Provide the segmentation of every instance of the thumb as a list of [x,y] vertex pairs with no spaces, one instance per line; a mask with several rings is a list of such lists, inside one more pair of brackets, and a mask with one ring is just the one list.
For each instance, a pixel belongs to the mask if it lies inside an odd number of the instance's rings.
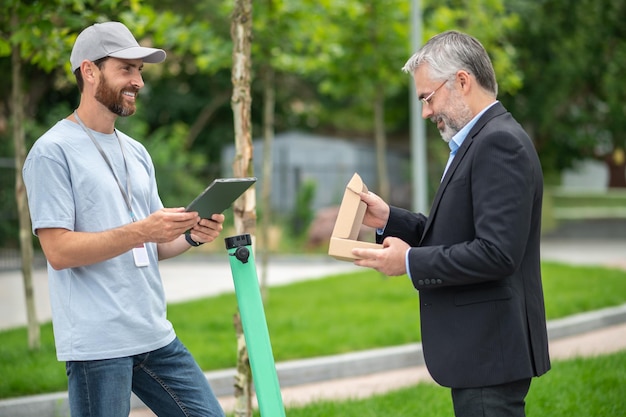
[[379,197],[371,191],[366,191],[368,192],[362,192],[359,194],[362,201],[363,201],[368,205],[374,204]]

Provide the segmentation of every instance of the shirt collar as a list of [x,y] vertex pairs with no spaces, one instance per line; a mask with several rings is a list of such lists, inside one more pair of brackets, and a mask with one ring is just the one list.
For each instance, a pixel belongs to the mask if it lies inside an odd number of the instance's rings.
[[483,114],[491,107],[499,101],[496,100],[491,104],[486,107],[480,112],[458,132],[451,139],[448,144],[450,148],[452,155],[456,154],[457,150],[461,147],[465,139],[470,131]]

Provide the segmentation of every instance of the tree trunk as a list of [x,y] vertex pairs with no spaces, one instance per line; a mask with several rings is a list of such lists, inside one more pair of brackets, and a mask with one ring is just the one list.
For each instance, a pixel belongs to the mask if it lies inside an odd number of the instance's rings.
[[608,188],[626,188],[626,157],[624,149],[620,148],[616,148],[613,152],[605,157],[605,162],[607,165],[609,176],[609,181]]
[[235,385],[234,383],[236,401],[235,412],[235,417],[249,417],[252,413],[252,400],[251,385],[252,377],[250,364],[240,314],[236,313],[233,317],[233,324],[236,332],[237,340],[237,373],[235,377]]
[[[28,345],[31,350],[38,350],[40,346],[40,330],[35,308],[33,278],[32,274],[33,252],[30,217],[28,208],[26,192],[22,176],[22,170],[26,155],[24,124],[24,97],[21,86],[21,57],[19,45],[12,45],[12,112],[16,175],[15,190],[19,221],[19,233],[21,252],[21,265],[25,294],[28,329]],[[18,27],[17,15],[14,13],[11,20],[14,28]]]
[[259,239],[261,251],[261,261],[262,271],[260,283],[263,300],[267,301],[268,296],[267,281],[267,277],[270,246],[270,230],[272,222],[271,192],[272,186],[272,179],[273,163],[272,152],[274,137],[274,120],[275,98],[274,70],[269,63],[263,70],[264,84],[263,125],[264,136],[263,159],[263,186],[261,200],[262,215]]
[[378,193],[385,201],[389,201],[390,195],[390,184],[388,174],[386,154],[387,150],[387,142],[385,130],[385,113],[384,102],[385,100],[384,87],[381,83],[377,89],[374,105],[375,140],[376,146],[376,153],[378,180]]
[[[231,105],[233,111],[236,155],[233,164],[233,172],[236,177],[243,177],[252,176],[254,172],[252,161],[253,153],[251,126],[251,49],[252,27],[252,5],[251,0],[235,0],[235,5],[232,17],[231,28],[231,35],[233,42],[233,61],[231,78],[233,86]],[[251,386],[252,380],[250,366],[241,326],[235,326],[238,340],[238,370],[235,383],[235,395],[236,399],[235,412],[235,417],[248,417],[252,416],[251,397]],[[256,223],[256,204],[255,191],[254,187],[245,192],[234,204],[234,221],[237,234],[249,234],[254,238]],[[238,312],[234,321],[240,321]]]
[[[233,93],[231,101],[231,106],[233,111],[235,138],[235,156],[233,164],[233,172],[236,177],[246,177],[254,175],[252,134],[251,129],[251,50],[252,24],[252,7],[251,0],[236,0],[233,15],[231,29],[231,35],[234,45],[232,75]],[[251,187],[234,203],[234,214],[235,226],[238,233],[248,233],[253,235],[256,227],[256,207],[255,188]]]

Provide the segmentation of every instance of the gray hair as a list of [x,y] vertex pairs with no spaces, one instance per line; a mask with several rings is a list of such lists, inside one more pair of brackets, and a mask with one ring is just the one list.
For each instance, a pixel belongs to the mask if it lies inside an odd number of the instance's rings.
[[493,66],[486,51],[480,42],[472,36],[455,31],[447,31],[434,36],[407,61],[402,70],[407,73],[413,74],[422,64],[428,64],[431,76],[436,79],[450,79],[460,70],[464,70],[475,76],[479,85],[484,89],[496,96],[498,91],[498,87]]

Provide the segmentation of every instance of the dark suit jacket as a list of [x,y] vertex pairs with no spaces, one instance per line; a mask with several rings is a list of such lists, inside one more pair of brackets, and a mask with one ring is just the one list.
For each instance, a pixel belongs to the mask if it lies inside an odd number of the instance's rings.
[[444,387],[463,388],[500,384],[543,374],[550,369],[540,265],[540,229],[543,183],[542,172],[536,151],[528,135],[500,103],[495,103],[476,123],[459,149],[437,192],[428,217],[393,207],[384,233],[378,240],[395,235],[410,244],[409,267],[414,287],[419,290],[422,340],[426,364],[433,378]]

